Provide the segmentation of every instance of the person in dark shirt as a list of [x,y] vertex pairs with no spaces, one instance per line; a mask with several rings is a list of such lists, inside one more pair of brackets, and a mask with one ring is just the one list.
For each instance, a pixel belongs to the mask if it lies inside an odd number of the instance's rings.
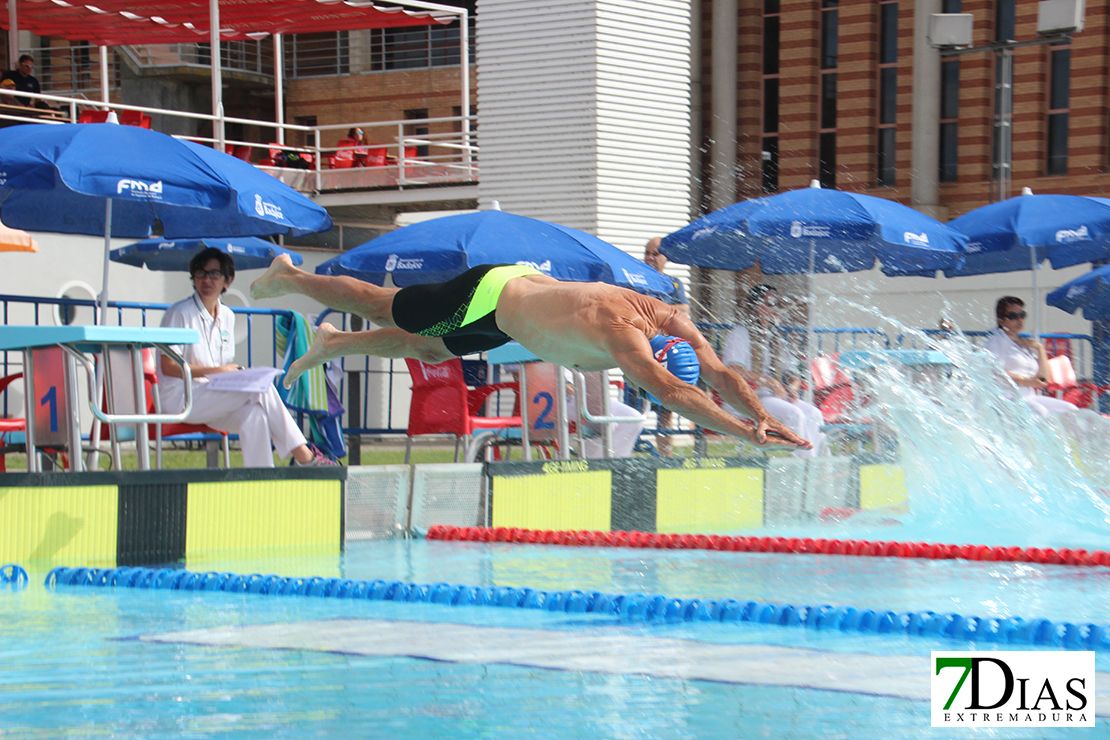
[[[661,237],[653,237],[646,245],[643,261],[657,271],[662,274],[667,263],[667,259],[659,250],[661,243]],[[674,282],[675,292],[670,296],[663,299],[665,303],[675,306],[685,314],[690,315],[690,308],[687,303],[684,289],[682,283],[670,276],[666,276]],[[653,403],[652,408],[657,414],[657,425],[659,429],[670,429],[674,417],[673,412],[659,404]],[[662,457],[671,457],[673,452],[670,437],[664,434],[656,436],[656,448]]]
[[[11,80],[15,83],[15,90],[21,92],[42,93],[39,81],[33,76],[34,60],[30,54],[24,54],[19,57],[16,69],[4,72],[0,77],[0,81]],[[51,108],[44,100],[15,96],[15,102],[26,107],[33,107],[43,109]]]

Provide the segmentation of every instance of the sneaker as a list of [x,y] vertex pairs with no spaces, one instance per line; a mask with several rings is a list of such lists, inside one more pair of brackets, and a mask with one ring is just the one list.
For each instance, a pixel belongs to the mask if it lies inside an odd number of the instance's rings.
[[294,467],[330,467],[340,465],[336,461],[324,455],[323,452],[313,445],[309,444],[309,448],[314,454],[313,459],[305,463],[301,463],[292,458],[291,462]]

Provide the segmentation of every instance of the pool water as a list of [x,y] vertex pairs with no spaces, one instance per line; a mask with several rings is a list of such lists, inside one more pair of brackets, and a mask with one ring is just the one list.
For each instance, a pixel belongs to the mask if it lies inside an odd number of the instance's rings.
[[[945,738],[951,731],[930,729],[929,702],[911,688],[928,672],[929,651],[996,648],[937,638],[839,633],[744,623],[624,623],[613,617],[503,608],[201,592],[75,587],[43,588],[44,566],[24,591],[0,590],[0,737],[227,738],[381,737],[403,732],[414,737],[677,738]],[[352,543],[341,557],[298,552],[260,561],[231,557],[187,564],[190,570],[528,587],[536,589],[660,593],[668,596],[854,606],[873,609],[953,611],[980,616],[1044,617],[1058,621],[1110,623],[1110,569],[1043,565],[723,552],[569,547],[409,540]],[[1097,655],[1100,683],[1098,727],[1086,730],[1044,728],[961,730],[970,736],[1014,737],[1110,736],[1110,655]]]

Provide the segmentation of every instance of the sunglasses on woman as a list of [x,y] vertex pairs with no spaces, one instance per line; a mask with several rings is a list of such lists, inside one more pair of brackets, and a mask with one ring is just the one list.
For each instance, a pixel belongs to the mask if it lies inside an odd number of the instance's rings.
[[1014,312],[1009,312],[1003,315],[1003,318],[1010,320],[1025,319],[1028,314],[1024,311],[1018,311]]

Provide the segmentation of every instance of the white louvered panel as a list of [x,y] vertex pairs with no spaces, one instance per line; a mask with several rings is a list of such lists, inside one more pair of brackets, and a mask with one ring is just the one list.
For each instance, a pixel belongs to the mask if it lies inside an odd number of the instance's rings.
[[[637,256],[641,256],[644,244],[653,236],[661,236],[685,225],[689,219],[690,146],[689,75],[689,7],[687,3],[649,2],[604,4],[599,14],[598,114],[599,162],[598,189],[598,235]],[[651,24],[644,24],[643,17],[650,16]]]
[[689,2],[602,0],[554,3],[537,0],[479,0],[477,9],[481,179],[479,189],[482,208],[498,199],[503,209],[572,226],[598,235],[639,257],[648,238],[681,228],[688,221],[690,184],[689,101]]

